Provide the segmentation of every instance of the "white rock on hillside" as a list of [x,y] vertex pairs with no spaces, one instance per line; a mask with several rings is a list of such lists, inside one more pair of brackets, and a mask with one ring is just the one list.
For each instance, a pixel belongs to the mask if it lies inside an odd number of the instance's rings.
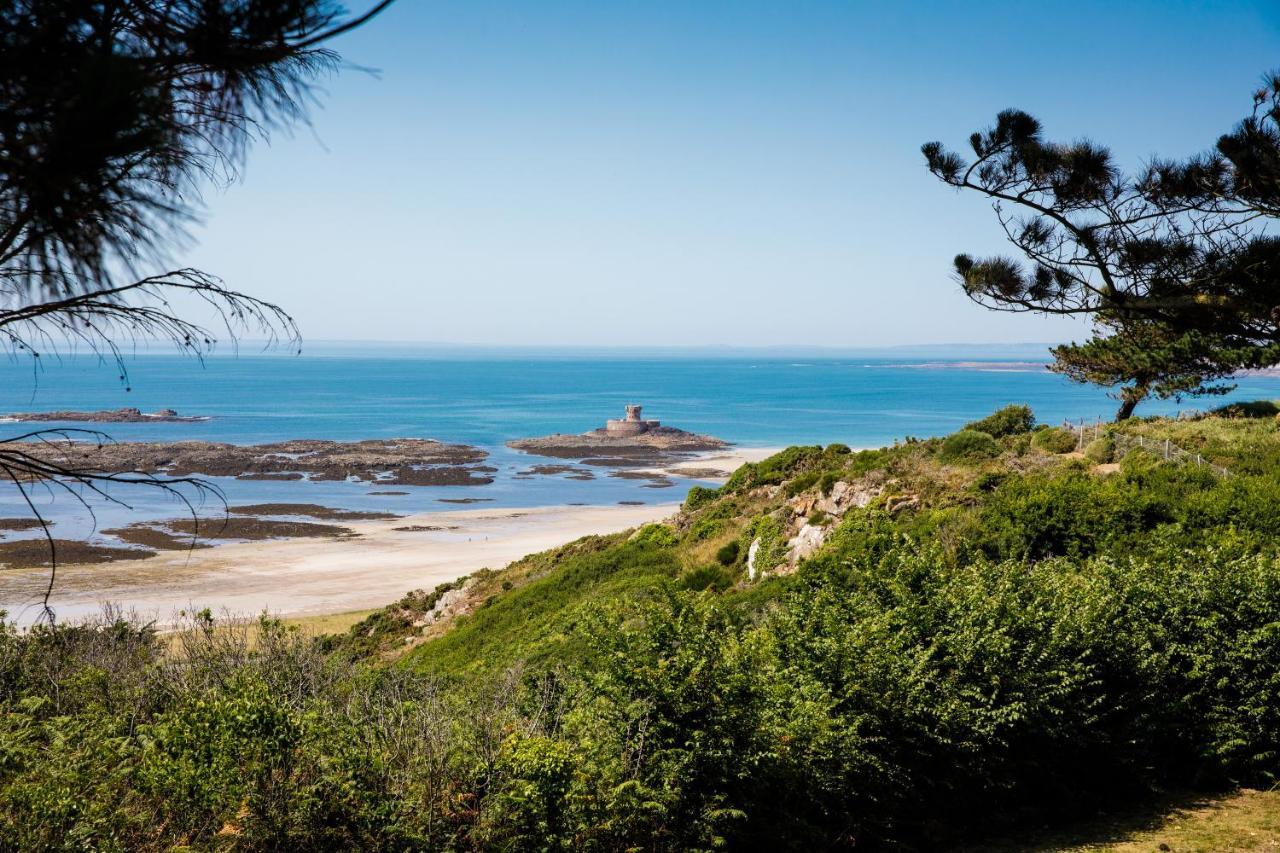
[[747,568],[749,580],[755,580],[758,573],[755,563],[761,544],[759,537],[756,537],[751,543],[748,550],[747,559]]
[[797,535],[788,541],[788,554],[789,560],[793,565],[815,553],[825,540],[827,533],[827,528],[806,523],[800,530]]

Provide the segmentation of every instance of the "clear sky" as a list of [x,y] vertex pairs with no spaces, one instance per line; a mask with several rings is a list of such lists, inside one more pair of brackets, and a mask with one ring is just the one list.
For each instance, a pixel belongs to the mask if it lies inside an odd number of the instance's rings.
[[1261,73],[1280,64],[1280,2],[865,3],[861,2],[461,2],[400,0],[372,23],[334,43],[350,64],[379,68],[379,76],[349,70],[329,82],[312,127],[254,148],[242,183],[209,195],[206,222],[183,259],[292,310],[308,338],[501,344],[878,346],[916,343],[1048,341],[1080,337],[1084,327],[1068,321],[993,314],[967,301],[950,277],[950,259],[960,251],[987,253],[1004,249],[992,214],[978,196],[955,194],[926,173],[918,148],[934,138],[956,147],[1008,106],[1040,116],[1051,138],[1089,137],[1110,145],[1125,164],[1205,149],[1247,111]]

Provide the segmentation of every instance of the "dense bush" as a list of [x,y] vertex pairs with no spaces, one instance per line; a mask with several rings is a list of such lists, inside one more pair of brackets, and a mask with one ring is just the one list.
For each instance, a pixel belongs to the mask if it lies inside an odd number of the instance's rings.
[[[824,457],[823,447],[818,446],[792,446],[757,463],[749,463],[736,470],[722,489],[727,493],[736,492],[762,485],[776,485],[820,463]],[[834,454],[838,459],[842,454]]]
[[1095,463],[1102,464],[1114,462],[1117,449],[1115,439],[1109,435],[1103,435],[1093,440],[1085,447],[1084,454],[1086,458]]
[[680,578],[681,585],[686,589],[694,591],[710,590],[723,591],[733,584],[733,576],[721,565],[702,565],[684,573]]
[[1045,452],[1057,454],[1069,453],[1077,448],[1078,441],[1076,437],[1070,430],[1054,427],[1038,430],[1032,435],[1032,447]]
[[631,537],[632,541],[641,544],[655,545],[661,547],[668,547],[674,545],[677,540],[676,534],[669,525],[654,523],[642,526]]
[[690,488],[682,507],[686,511],[693,511],[709,503],[715,499],[719,490],[695,485]]
[[979,461],[996,457],[1001,453],[1001,446],[990,434],[969,429],[965,429],[948,436],[942,443],[938,456],[939,460],[946,463]]
[[1251,401],[1232,403],[1215,409],[1211,414],[1221,417],[1236,418],[1274,418],[1280,415],[1280,406],[1276,401],[1266,400]]
[[968,424],[962,429],[983,432],[999,438],[1030,432],[1035,426],[1035,417],[1031,407],[1024,405],[1011,404],[1000,409],[983,419]]
[[782,564],[786,557],[787,529],[785,524],[775,513],[759,517],[748,531],[749,537],[758,545],[753,566],[756,573],[769,571]]
[[[587,653],[569,669],[479,682],[448,682],[402,671],[333,669],[313,645],[269,625],[256,651],[208,631],[173,654],[155,637],[119,624],[86,639],[70,629],[1,638],[0,834],[16,848],[216,846],[230,838],[239,849],[421,848],[787,848],[836,844],[937,846],[979,828],[1098,806],[1172,778],[1224,783],[1265,781],[1280,768],[1280,661],[1273,648],[1280,611],[1280,563],[1273,557],[1182,551],[1180,558],[954,562],[937,550],[900,539],[882,551],[837,550],[803,566],[795,582],[761,620],[741,620],[713,597],[659,588],[647,600],[601,605],[575,626]],[[685,575],[683,586],[715,588],[714,569]]]
[[822,472],[816,471],[811,471],[793,478],[786,483],[783,492],[786,496],[791,497],[802,493],[812,488],[818,483],[821,476],[823,476]]
[[845,470],[852,476],[858,476],[883,467],[890,458],[891,452],[885,450],[874,449],[859,451],[853,454],[845,461]]

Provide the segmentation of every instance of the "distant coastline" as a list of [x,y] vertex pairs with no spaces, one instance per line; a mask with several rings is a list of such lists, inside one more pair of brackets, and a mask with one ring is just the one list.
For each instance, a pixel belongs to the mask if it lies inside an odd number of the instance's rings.
[[991,372],[1048,372],[1047,364],[1041,362],[1019,361],[938,361],[934,362],[896,363],[872,366],[878,367],[900,369],[939,370],[973,370]]

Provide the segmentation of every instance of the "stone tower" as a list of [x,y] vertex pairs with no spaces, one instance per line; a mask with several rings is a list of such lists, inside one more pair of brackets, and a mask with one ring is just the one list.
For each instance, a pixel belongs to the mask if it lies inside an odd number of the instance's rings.
[[610,419],[606,421],[605,432],[611,436],[633,436],[642,434],[660,426],[659,422],[655,420],[642,420],[642,406],[637,404],[627,404],[625,408],[625,417],[621,419]]

